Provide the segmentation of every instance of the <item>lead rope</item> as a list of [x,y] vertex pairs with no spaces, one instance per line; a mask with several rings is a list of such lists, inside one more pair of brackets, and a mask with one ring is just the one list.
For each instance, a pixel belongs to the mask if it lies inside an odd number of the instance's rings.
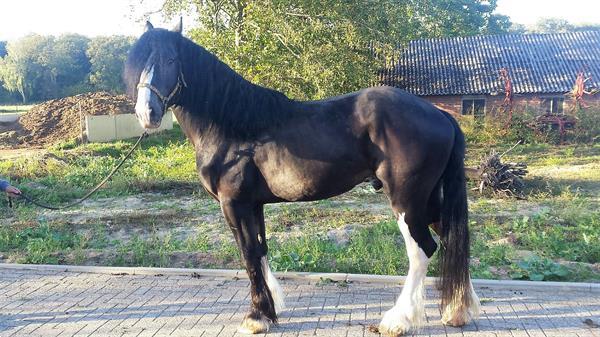
[[[74,206],[80,204],[87,199],[104,185],[119,169],[131,155],[141,142],[143,138],[144,138],[148,135],[146,131],[144,131],[137,141],[121,161],[118,165],[114,167],[107,177],[101,181],[98,185],[91,190],[80,199],[76,201],[66,205],[60,206],[54,206],[45,204],[35,200],[28,196],[23,193],[18,195],[26,201],[43,208],[53,210],[59,210],[69,208]],[[12,207],[12,203],[9,197],[9,207]]]

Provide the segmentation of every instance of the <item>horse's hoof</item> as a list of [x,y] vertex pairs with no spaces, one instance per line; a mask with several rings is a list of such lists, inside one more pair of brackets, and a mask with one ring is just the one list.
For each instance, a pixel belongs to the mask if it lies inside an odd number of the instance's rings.
[[471,296],[470,300],[469,305],[464,305],[454,306],[450,305],[446,307],[443,313],[441,321],[445,325],[456,327],[460,327],[465,325],[469,323],[474,319],[478,317],[480,312],[480,302],[471,285]]
[[268,332],[270,324],[269,319],[255,319],[248,317],[246,317],[237,331],[242,334],[256,334]]
[[467,310],[461,309],[462,310],[457,310],[453,312],[445,312],[443,316],[441,322],[445,325],[456,327],[460,327],[465,325],[470,322],[470,318]]
[[463,318],[465,317],[452,317],[454,318],[446,319],[442,319],[442,323],[445,325],[455,327],[460,327],[466,325],[468,322],[469,321]]
[[411,329],[411,324],[409,320],[404,313],[401,312],[393,308],[386,313],[383,318],[379,325],[379,332],[382,336],[393,337],[397,337],[407,333]]

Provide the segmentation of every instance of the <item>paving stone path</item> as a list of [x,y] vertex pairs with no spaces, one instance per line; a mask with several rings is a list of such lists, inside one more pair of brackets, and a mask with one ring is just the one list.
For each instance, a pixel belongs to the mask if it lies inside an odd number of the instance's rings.
[[[184,336],[207,337],[238,336],[236,329],[243,317],[249,304],[248,282],[245,278],[183,274],[175,275],[161,273],[142,275],[78,272],[46,269],[30,270],[0,266],[0,336]],[[441,325],[436,292],[428,285],[426,309],[427,323],[413,336],[512,336],[534,337],[600,336],[600,300],[600,292],[595,288],[574,291],[558,287],[504,286],[487,286],[475,285],[482,300],[482,315],[477,321],[462,328],[445,327]],[[264,336],[324,336],[328,337],[379,336],[374,330],[384,312],[392,306],[401,288],[399,284],[383,283],[318,281],[314,279],[284,279],[280,281],[285,291],[287,308],[280,316],[280,323]]]

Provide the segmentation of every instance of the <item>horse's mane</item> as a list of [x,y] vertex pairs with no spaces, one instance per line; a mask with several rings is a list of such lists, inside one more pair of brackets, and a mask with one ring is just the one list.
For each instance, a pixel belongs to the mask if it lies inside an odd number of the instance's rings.
[[176,104],[191,114],[192,121],[216,131],[225,136],[240,139],[251,139],[259,136],[268,129],[281,126],[292,118],[299,103],[289,99],[280,92],[250,83],[214,55],[192,41],[178,34],[163,30],[156,29],[144,35],[133,46],[129,56],[127,69],[134,69],[124,73],[124,79],[127,84],[129,94],[134,97],[139,76],[150,52],[150,44],[154,47],[157,43],[152,44],[151,39],[177,39],[179,58],[182,63],[182,72],[187,84]]

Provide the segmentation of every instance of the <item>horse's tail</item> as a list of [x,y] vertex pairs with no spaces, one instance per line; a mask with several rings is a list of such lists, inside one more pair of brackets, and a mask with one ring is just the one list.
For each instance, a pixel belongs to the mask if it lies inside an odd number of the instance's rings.
[[439,263],[440,276],[438,286],[441,292],[442,311],[447,308],[451,309],[461,305],[467,307],[471,301],[469,266],[470,247],[469,242],[467,197],[464,165],[465,149],[465,138],[457,122],[449,113],[442,111],[454,126],[454,142],[451,154],[442,177],[442,187],[441,230],[440,228],[441,245]]

